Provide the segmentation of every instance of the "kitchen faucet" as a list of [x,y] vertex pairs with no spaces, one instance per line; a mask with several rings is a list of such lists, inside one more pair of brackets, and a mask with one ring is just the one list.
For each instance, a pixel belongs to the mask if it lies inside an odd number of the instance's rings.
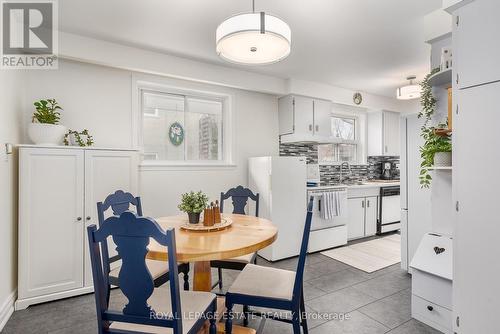
[[344,166],[347,166],[348,174],[346,175],[352,175],[351,167],[349,162],[343,162],[340,166],[340,178],[339,176],[340,183],[343,183],[343,172]]

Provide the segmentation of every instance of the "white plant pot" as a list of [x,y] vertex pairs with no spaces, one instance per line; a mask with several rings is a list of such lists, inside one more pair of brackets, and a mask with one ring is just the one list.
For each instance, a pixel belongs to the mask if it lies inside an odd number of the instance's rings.
[[64,136],[67,131],[67,127],[60,125],[47,124],[37,123],[30,123],[28,129],[28,133],[29,137],[35,144],[40,145],[62,145]]
[[452,166],[452,152],[436,152],[434,158],[434,166],[439,167],[447,167]]

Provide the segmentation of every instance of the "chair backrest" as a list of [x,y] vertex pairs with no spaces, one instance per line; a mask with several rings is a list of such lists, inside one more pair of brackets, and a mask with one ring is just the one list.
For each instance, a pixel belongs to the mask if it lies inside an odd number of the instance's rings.
[[[137,216],[134,212],[126,211],[119,216],[112,216],[103,221],[99,229],[94,225],[90,225],[87,229],[95,293],[99,334],[109,327],[109,321],[141,324],[162,327],[169,327],[174,329],[174,333],[182,333],[182,318],[176,253],[175,234],[174,229],[163,232],[160,226],[153,219]],[[146,265],[147,248],[151,237],[161,245],[166,246],[168,254],[169,280],[172,309],[172,314],[162,314],[160,310],[152,310],[147,302],[154,290],[154,284],[153,279]],[[109,310],[109,301],[106,295],[107,293],[106,279],[103,269],[102,255],[100,249],[110,236],[117,246],[117,250],[122,259],[122,265],[119,275],[120,289],[128,300],[128,304],[121,311]]]
[[131,209],[130,208],[131,205],[135,206],[135,210],[139,216],[143,216],[142,210],[142,206],[140,197],[136,197],[130,193],[121,190],[117,190],[116,192],[107,196],[104,202],[98,202],[97,205],[98,220],[100,225],[104,220],[104,216],[106,211],[110,208],[112,209],[114,215],[119,216],[124,212]]
[[308,246],[311,227],[312,220],[313,202],[313,197],[311,196],[309,201],[303,234],[299,258],[294,285],[293,292],[293,302],[299,302],[299,299],[302,292],[304,270],[307,253]]
[[240,185],[230,189],[225,193],[221,192],[220,199],[220,209],[223,213],[224,204],[224,200],[225,200],[231,197],[233,206],[233,214],[245,214],[245,208],[248,203],[248,199],[252,199],[255,203],[256,206],[255,215],[257,218],[259,215],[259,193],[255,194],[249,189]]

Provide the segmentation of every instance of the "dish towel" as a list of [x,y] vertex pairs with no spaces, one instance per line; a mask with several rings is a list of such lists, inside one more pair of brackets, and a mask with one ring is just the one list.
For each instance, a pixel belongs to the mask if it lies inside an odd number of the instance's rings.
[[337,190],[332,192],[324,192],[322,195],[321,208],[321,218],[326,220],[330,220],[337,216],[341,215],[341,204],[339,193]]

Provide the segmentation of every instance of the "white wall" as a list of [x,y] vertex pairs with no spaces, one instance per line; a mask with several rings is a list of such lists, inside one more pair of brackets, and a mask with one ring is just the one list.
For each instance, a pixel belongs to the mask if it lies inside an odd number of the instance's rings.
[[[238,184],[247,185],[247,157],[278,154],[278,131],[277,100],[276,96],[207,84],[143,74],[73,61],[60,61],[59,71],[43,71],[29,74],[26,96],[26,102],[49,97],[56,98],[64,109],[61,123],[73,129],[88,128],[95,139],[96,146],[113,147],[133,147],[134,130],[132,118],[137,107],[131,94],[135,93],[133,81],[138,80],[159,83],[169,86],[231,95],[233,104],[233,159],[236,166],[195,168],[184,167],[174,168],[157,167],[140,169],[140,186],[145,213],[152,216],[168,215],[178,213],[177,206],[181,193],[192,190],[202,190],[208,193],[213,200],[217,199],[220,192]],[[25,123],[29,122],[32,110],[29,104],[24,113]]]
[[21,105],[23,100],[22,89],[23,71],[0,71],[0,99],[1,103],[0,114],[0,226],[0,332],[13,310],[13,303],[15,299],[15,292],[17,285],[17,166],[15,156],[6,154],[4,143],[18,143],[20,139],[20,129]]

